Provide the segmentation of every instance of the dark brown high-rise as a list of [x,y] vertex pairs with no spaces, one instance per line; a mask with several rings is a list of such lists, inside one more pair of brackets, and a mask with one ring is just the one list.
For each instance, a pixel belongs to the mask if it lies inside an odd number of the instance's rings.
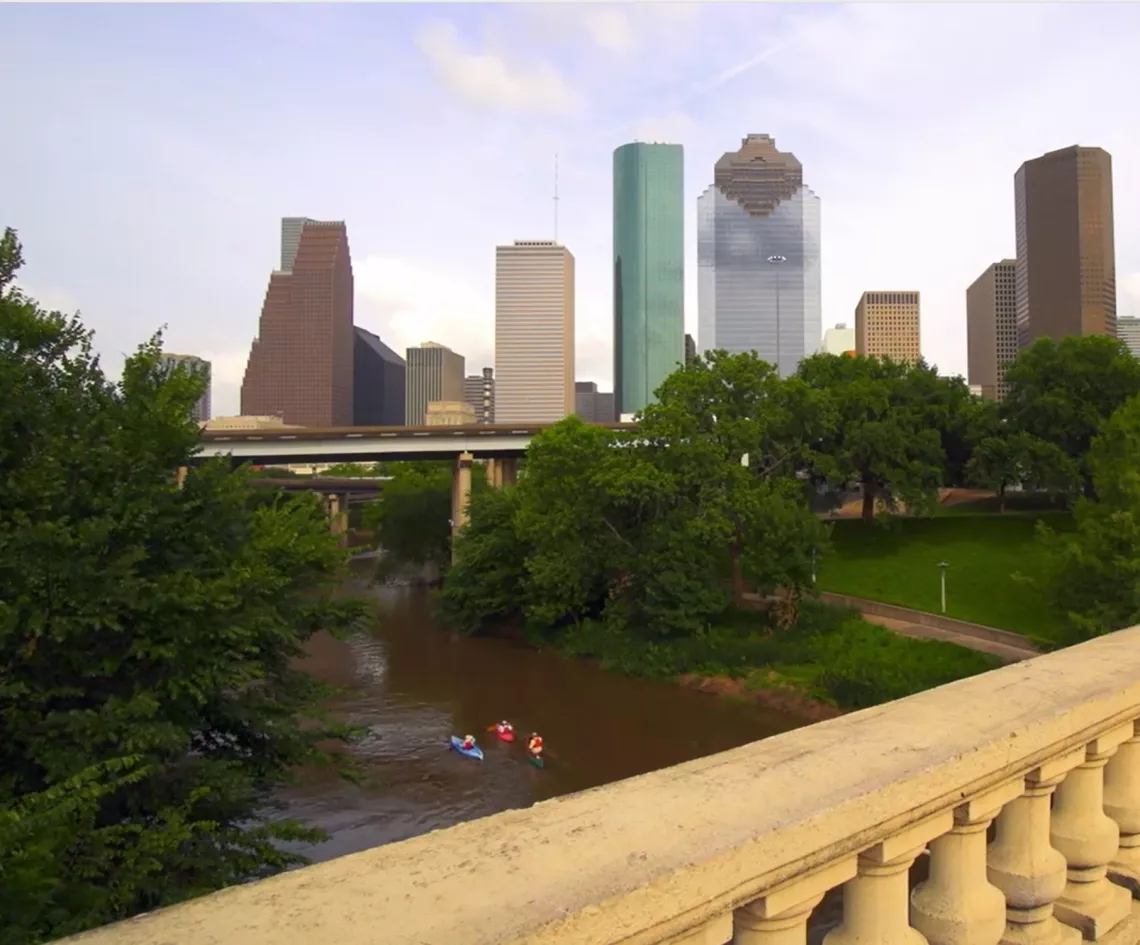
[[281,269],[271,274],[259,323],[258,336],[254,339],[241,391],[241,414],[279,416],[288,424],[304,426],[350,426],[353,422],[354,352],[353,307],[354,282],[345,222],[319,222],[305,218],[285,218],[282,222]]
[[1019,346],[1024,348],[1040,337],[1060,338],[1067,335],[1116,334],[1116,296],[1111,156],[1101,148],[1073,146],[1025,162],[1015,174],[1017,332]]

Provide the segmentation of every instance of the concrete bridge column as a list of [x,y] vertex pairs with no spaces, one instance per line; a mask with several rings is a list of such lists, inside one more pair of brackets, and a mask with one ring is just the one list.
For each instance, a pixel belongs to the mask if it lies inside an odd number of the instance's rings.
[[329,519],[329,532],[338,536],[340,546],[344,548],[347,544],[348,518],[347,497],[339,494],[326,494],[324,498]]
[[1120,846],[1115,858],[1109,866],[1109,877],[1131,890],[1134,898],[1140,898],[1140,723],[1133,723],[1133,737],[1123,743],[1105,769],[1105,813],[1115,820],[1120,829]]
[[176,472],[176,485],[179,490],[183,489],[188,473],[188,467],[184,466],[179,466]]
[[1063,924],[1054,916],[1054,905],[1066,887],[1066,860],[1053,846],[1050,837],[1050,811],[1052,795],[1067,773],[1083,760],[1085,752],[1081,749],[1038,767],[1026,778],[1024,792],[1005,806],[996,821],[996,838],[988,849],[987,875],[990,881],[1004,892],[1006,899],[1006,930],[1001,940],[1002,945],[1079,945],[1082,936],[1078,930]]
[[486,477],[488,485],[494,488],[502,488],[502,470],[501,461],[492,458],[485,461],[485,467]]
[[464,452],[457,457],[452,479],[451,500],[451,510],[452,538],[456,536],[461,528],[467,523],[469,515],[469,505],[471,490],[471,467],[474,459],[470,453]]
[[1084,760],[1068,774],[1057,790],[1052,809],[1051,842],[1067,860],[1067,884],[1055,907],[1055,913],[1060,921],[1079,930],[1087,941],[1100,939],[1130,914],[1132,897],[1129,891],[1111,882],[1107,876],[1108,865],[1117,855],[1120,838],[1119,826],[1104,812],[1104,774],[1106,765],[1122,743],[1132,736],[1134,727],[1130,724],[1110,731],[1088,743]]
[[518,470],[519,459],[513,457],[498,460],[499,470],[500,468],[498,484],[500,488],[505,485],[513,485],[517,484]]

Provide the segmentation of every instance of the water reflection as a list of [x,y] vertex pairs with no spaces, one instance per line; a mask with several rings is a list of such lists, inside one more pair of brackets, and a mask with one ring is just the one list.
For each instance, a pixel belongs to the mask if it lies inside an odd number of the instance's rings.
[[[795,717],[686,690],[672,683],[632,679],[605,672],[595,666],[498,640],[452,636],[433,626],[428,595],[416,588],[375,588],[368,591],[382,602],[382,615],[372,633],[344,643],[325,637],[314,642],[307,668],[324,678],[352,689],[334,708],[351,722],[366,727],[366,734],[353,748],[366,770],[365,784],[352,786],[330,772],[311,776],[287,797],[292,813],[329,831],[330,841],[303,851],[314,860],[327,859],[563,794],[589,788],[734,747],[805,723]],[[474,733],[487,756],[481,764],[448,750],[449,735]],[[530,730],[542,732],[547,748],[547,767],[539,771],[527,762],[522,744]],[[501,718],[511,719],[521,737],[513,746],[497,740],[486,727]]]

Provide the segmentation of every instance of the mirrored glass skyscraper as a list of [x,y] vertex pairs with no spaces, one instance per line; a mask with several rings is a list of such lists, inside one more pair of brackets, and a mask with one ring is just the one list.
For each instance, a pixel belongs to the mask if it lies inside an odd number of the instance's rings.
[[770,135],[750,134],[737,152],[728,152],[715,164],[714,183],[698,199],[698,342],[701,353],[718,349],[737,353],[755,350],[762,359],[778,366],[782,376],[794,372],[800,360],[820,350],[822,329],[820,247],[820,199],[804,184],[802,166],[793,154],[779,151]]
[[618,415],[638,412],[650,402],[656,389],[684,360],[684,318],[683,149],[681,145],[636,142],[619,147],[614,151],[613,204],[614,228],[614,395]]

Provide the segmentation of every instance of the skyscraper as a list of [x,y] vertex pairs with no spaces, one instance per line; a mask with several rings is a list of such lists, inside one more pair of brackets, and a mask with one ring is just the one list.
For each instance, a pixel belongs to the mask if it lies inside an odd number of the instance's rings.
[[1140,357],[1140,318],[1123,316],[1117,318],[1117,337],[1125,343],[1131,353],[1136,357]]
[[586,423],[610,423],[615,422],[618,416],[615,407],[615,397],[613,393],[599,391],[596,382],[580,382],[575,382],[575,414]]
[[527,240],[496,248],[495,366],[496,378],[496,422],[501,423],[553,423],[574,412],[574,257],[566,247],[548,240]]
[[465,378],[464,387],[464,399],[473,409],[475,413],[475,422],[483,424],[491,424],[495,422],[495,384],[493,367],[484,367],[480,375],[470,375]]
[[181,365],[186,367],[190,371],[198,374],[204,379],[205,385],[204,391],[192,410],[192,418],[199,423],[211,420],[211,363],[196,356],[170,353],[164,353],[160,356],[160,365],[169,370]]
[[406,349],[406,377],[405,422],[407,426],[420,426],[426,423],[428,403],[439,402],[455,403],[464,401],[465,358],[442,345],[432,342],[424,342],[418,347]]
[[821,348],[821,352],[833,355],[845,355],[856,353],[856,333],[854,327],[849,327],[845,322],[836,324],[833,328],[827,329],[824,333]]
[[614,356],[614,397],[619,412],[634,413],[651,401],[658,386],[684,361],[683,212],[683,146],[637,142],[618,147],[613,154]]
[[281,268],[271,274],[256,336],[252,345],[241,390],[241,414],[279,416],[288,424],[304,426],[350,426],[353,421],[354,354],[353,309],[354,282],[345,222],[319,222],[305,218],[286,218],[282,220]]
[[966,290],[968,374],[968,384],[979,388],[983,397],[993,400],[1001,400],[1005,393],[1004,374],[1006,366],[1015,359],[1018,353],[1016,279],[1016,260],[1007,259],[991,264]]
[[698,200],[698,342],[701,352],[719,349],[735,352],[756,351],[762,359],[779,366],[782,375],[792,374],[801,359],[819,350],[822,328],[820,254],[820,200],[804,183],[802,166],[793,154],[779,151],[770,135],[750,134],[737,152],[725,153],[715,166],[714,182]]
[[921,357],[920,330],[920,293],[913,291],[872,291],[863,293],[855,311],[855,345],[858,355],[873,357],[886,357],[898,363],[916,363]]
[[1026,347],[1039,337],[1116,333],[1116,301],[1112,169],[1111,156],[1101,148],[1073,146],[1024,162],[1015,175],[1016,264],[1017,324],[1019,347]]
[[354,327],[354,362],[353,426],[402,426],[405,421],[405,395],[406,373],[405,361],[376,335],[360,327]]

